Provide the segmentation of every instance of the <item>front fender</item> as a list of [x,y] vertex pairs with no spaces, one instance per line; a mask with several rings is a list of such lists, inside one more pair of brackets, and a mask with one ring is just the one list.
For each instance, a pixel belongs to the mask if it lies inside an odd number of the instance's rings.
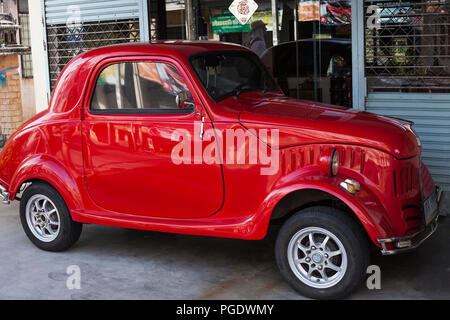
[[257,216],[260,216],[265,226],[268,226],[272,213],[276,205],[286,196],[294,192],[304,190],[317,190],[325,192],[340,200],[348,206],[360,221],[372,241],[378,246],[377,239],[389,237],[394,231],[387,213],[379,200],[370,190],[361,184],[361,190],[355,195],[350,194],[339,186],[340,180],[335,178],[325,178],[320,181],[310,181],[294,182],[290,184],[282,186],[272,191],[266,198],[259,208]]
[[53,186],[61,195],[65,201],[69,209],[78,208],[82,208],[82,202],[80,188],[73,176],[57,159],[45,154],[41,154],[37,155],[34,155],[24,160],[15,172],[10,183],[11,197],[13,200],[21,185],[26,182],[32,180],[42,180]]

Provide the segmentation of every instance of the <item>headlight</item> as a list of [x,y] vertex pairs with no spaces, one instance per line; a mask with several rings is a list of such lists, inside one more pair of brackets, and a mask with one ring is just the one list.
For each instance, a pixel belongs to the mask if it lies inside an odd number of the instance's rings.
[[339,167],[339,153],[337,149],[333,148],[324,151],[320,156],[319,161],[319,165],[321,170],[325,175],[329,176],[333,176],[337,175]]
[[340,158],[339,157],[339,153],[336,148],[335,150],[334,148],[331,158],[331,165],[330,172],[332,176],[333,176],[337,175],[339,167],[339,162]]

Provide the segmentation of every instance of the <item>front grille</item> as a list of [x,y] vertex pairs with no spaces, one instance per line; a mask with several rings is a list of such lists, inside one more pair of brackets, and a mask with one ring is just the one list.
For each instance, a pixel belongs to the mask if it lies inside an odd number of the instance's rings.
[[407,235],[412,234],[420,230],[423,225],[424,221],[421,208],[420,206],[415,204],[411,204],[411,205],[404,206],[402,209],[403,215],[405,217],[406,229],[404,235]]
[[406,166],[393,171],[393,176],[394,190],[395,196],[401,196],[413,191],[414,189],[419,183],[418,171],[411,166]]
[[392,178],[394,193],[393,195],[398,202],[397,210],[401,210],[401,216],[403,223],[398,231],[398,235],[410,235],[422,229],[424,225],[424,219],[422,205],[421,176],[422,174],[420,168],[420,157],[417,156],[412,158],[400,160],[396,160],[393,166]]

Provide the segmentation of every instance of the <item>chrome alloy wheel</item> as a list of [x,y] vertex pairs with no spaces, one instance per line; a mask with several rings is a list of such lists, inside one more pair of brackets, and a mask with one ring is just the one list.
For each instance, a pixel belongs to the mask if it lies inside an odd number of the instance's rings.
[[38,194],[31,197],[28,201],[26,207],[26,218],[29,229],[38,240],[45,242],[50,242],[56,239],[60,230],[60,218],[59,213],[54,203],[47,197],[44,195]]
[[332,233],[322,228],[316,227],[310,227],[298,231],[290,240],[287,252],[289,265],[291,269],[298,279],[307,285],[314,288],[323,289],[329,288],[335,285],[341,281],[345,274],[347,269],[347,253],[341,241]]

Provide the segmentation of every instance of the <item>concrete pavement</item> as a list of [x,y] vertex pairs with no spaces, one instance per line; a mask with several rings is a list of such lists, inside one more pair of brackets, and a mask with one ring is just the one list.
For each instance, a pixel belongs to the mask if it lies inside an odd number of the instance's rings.
[[[305,299],[291,289],[280,276],[274,258],[274,243],[277,229],[273,229],[263,241],[250,241],[178,235],[91,225],[85,225],[80,241],[70,250],[62,253],[52,253],[39,250],[31,243],[23,232],[18,213],[18,201],[9,206],[0,205],[0,299]],[[381,267],[381,290],[368,290],[364,285],[349,299],[450,299],[450,218],[443,218],[437,232],[415,252],[391,257],[373,256],[372,263]],[[69,265],[79,265],[81,272],[81,290],[69,290],[66,285],[67,277],[66,270]]]

